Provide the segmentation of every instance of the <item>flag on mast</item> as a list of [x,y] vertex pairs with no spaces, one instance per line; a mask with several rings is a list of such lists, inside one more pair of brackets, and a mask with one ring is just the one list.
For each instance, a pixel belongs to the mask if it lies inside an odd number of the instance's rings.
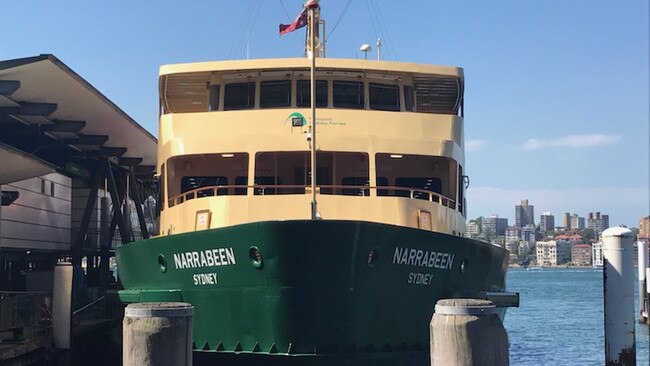
[[303,27],[307,25],[308,19],[308,9],[318,5],[317,1],[313,0],[309,0],[303,7],[303,9],[301,12],[291,24],[279,24],[279,32],[280,36],[294,31]]

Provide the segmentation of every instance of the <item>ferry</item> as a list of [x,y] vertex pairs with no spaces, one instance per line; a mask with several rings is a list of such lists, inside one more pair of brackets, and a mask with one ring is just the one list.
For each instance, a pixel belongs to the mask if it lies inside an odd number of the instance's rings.
[[[505,293],[508,252],[501,247],[463,237],[467,210],[463,112],[464,77],[462,68],[398,62],[320,57],[317,27],[309,27],[307,51],[313,57],[189,63],[161,66],[159,79],[160,109],[157,170],[161,189],[160,231],[158,237],[121,246],[116,251],[121,289],[118,293],[120,302],[181,301],[195,305],[193,336],[195,359],[302,364],[349,362],[363,364],[428,364],[429,325],[436,301],[447,297],[496,298]],[[311,23],[318,24],[318,7],[309,7]]]

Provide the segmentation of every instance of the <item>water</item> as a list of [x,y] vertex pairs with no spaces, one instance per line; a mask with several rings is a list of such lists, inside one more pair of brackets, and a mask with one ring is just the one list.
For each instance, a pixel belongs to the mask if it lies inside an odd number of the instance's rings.
[[[603,365],[605,360],[604,345],[602,270],[596,269],[509,269],[507,278],[508,290],[520,293],[520,307],[508,309],[504,324],[509,336],[510,346],[510,364],[514,366],[551,365]],[[650,343],[648,326],[637,322],[636,331],[637,365],[650,365],[648,350]],[[635,281],[635,290],[639,286]],[[639,301],[635,295],[635,304]]]

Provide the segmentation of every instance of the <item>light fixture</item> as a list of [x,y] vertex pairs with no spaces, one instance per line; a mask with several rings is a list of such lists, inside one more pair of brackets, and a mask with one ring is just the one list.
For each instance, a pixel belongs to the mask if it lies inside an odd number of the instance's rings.
[[301,117],[292,117],[292,127],[300,127],[304,125],[304,119]]
[[234,154],[230,153],[224,153],[226,154],[221,154],[221,157],[226,158],[233,158],[234,156]]
[[391,153],[390,158],[395,159],[399,159],[403,158],[403,155],[399,154],[392,154]]
[[370,45],[368,44],[364,44],[360,47],[360,51],[364,52],[364,59],[367,60],[368,51],[369,53],[372,49]]

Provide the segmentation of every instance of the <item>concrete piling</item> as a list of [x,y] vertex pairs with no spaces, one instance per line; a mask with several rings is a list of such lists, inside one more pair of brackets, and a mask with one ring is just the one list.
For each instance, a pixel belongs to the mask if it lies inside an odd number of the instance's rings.
[[444,299],[438,301],[430,325],[430,354],[432,366],[444,365],[461,366],[500,366],[509,365],[508,337],[494,305],[491,301],[478,299]]
[[192,366],[192,334],[193,306],[187,303],[159,302],[161,303],[140,303],[130,304],[126,307],[123,323],[123,366]]
[[605,230],[602,234],[604,263],[603,268],[605,349],[606,365],[629,366],[636,364],[634,305],[634,282],[633,249],[634,235],[629,229],[621,227],[615,227]]
[[646,276],[646,270],[649,266],[648,257],[648,244],[643,241],[637,241],[638,263],[638,294],[639,322],[643,323],[647,321],[648,311],[648,301],[646,287],[649,280]]

